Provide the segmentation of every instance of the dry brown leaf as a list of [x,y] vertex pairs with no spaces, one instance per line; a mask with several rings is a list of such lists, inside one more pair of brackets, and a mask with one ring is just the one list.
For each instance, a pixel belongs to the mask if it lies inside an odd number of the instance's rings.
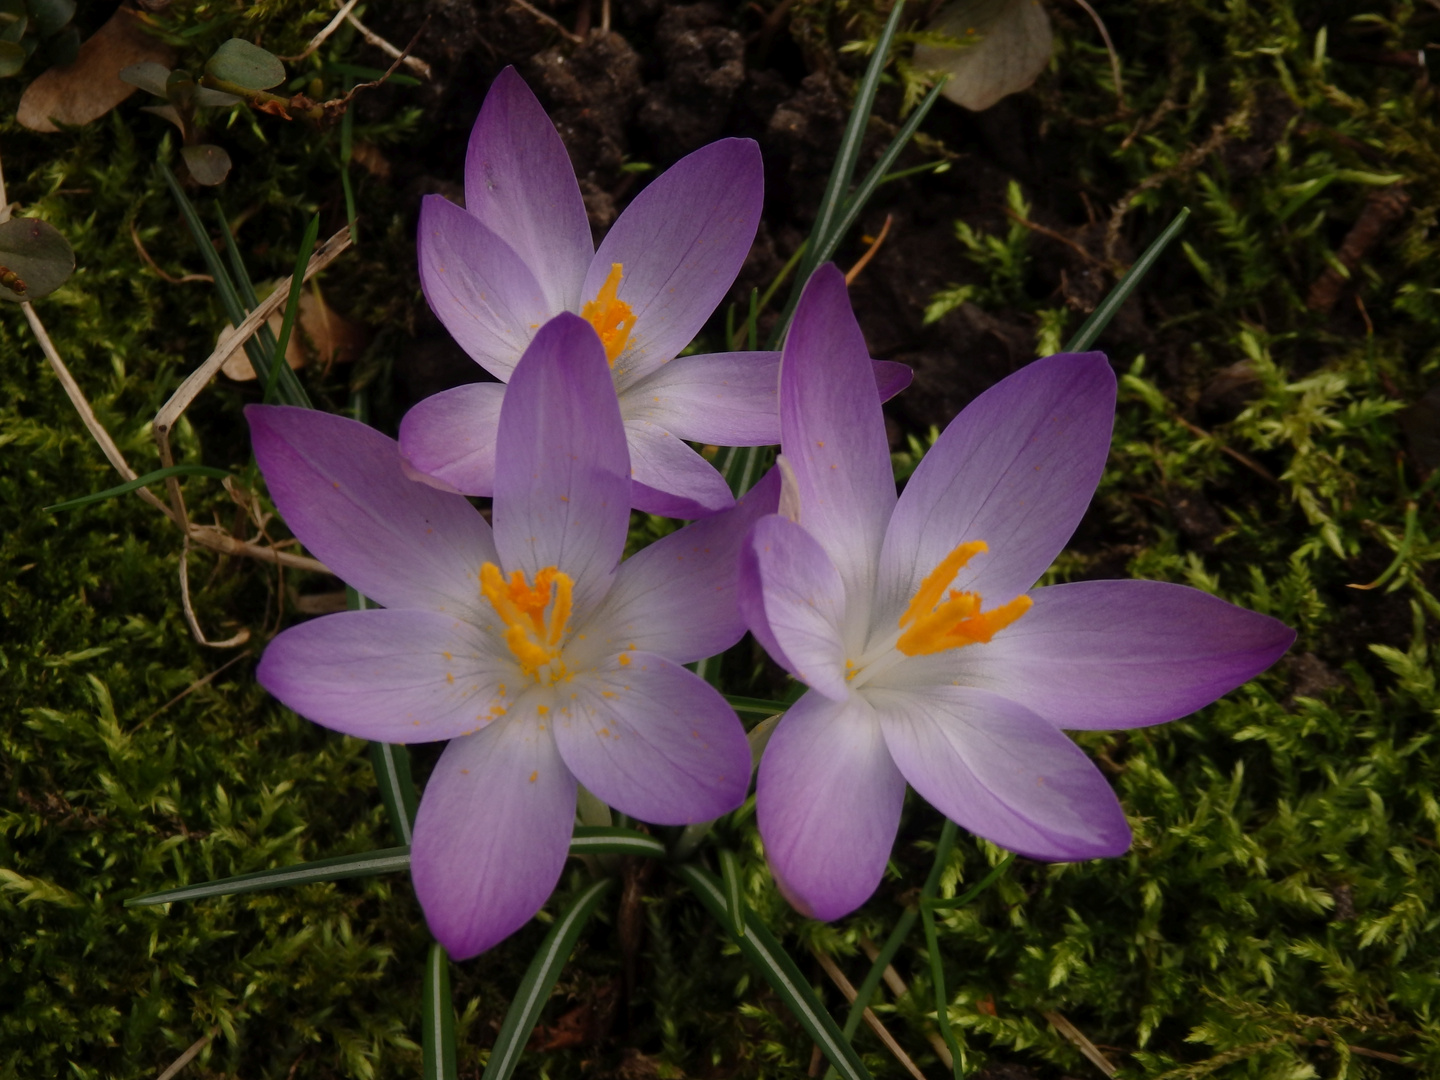
[[[286,362],[294,370],[313,360],[327,367],[335,363],[351,363],[359,358],[369,341],[369,336],[363,327],[339,315],[315,292],[307,291],[301,294],[298,325],[287,344]],[[235,381],[251,381],[257,377],[244,349],[235,351],[220,368],[226,376]],[[283,314],[278,311],[266,322],[277,340],[282,327]],[[233,327],[228,325],[217,338],[217,345],[233,332]]]
[[985,110],[1005,96],[1028,88],[1048,64],[1054,48],[1050,19],[1038,0],[956,0],[941,10],[927,28],[971,45],[961,48],[918,44],[913,54],[916,68],[946,72],[950,77],[942,91],[944,97],[972,111]]
[[175,51],[146,32],[140,19],[133,10],[121,6],[100,29],[80,46],[76,60],[70,65],[50,68],[29,84],[21,98],[17,113],[18,123],[29,129],[49,133],[58,132],[57,123],[74,126],[85,124],[104,115],[138,89],[121,81],[117,75],[124,67],[153,60],[168,67],[175,62]]

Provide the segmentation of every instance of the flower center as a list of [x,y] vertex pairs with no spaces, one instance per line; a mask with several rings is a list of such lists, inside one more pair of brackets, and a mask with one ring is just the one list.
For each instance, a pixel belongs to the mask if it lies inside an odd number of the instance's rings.
[[951,551],[923,581],[898,623],[902,631],[895,646],[908,656],[927,655],[976,643],[988,643],[996,633],[1018,620],[1033,604],[1028,596],[1021,594],[1002,606],[986,611],[981,610],[982,597],[977,593],[947,589],[958,572],[974,555],[988,550],[986,543],[978,540],[961,544]]
[[538,571],[533,587],[529,584],[523,571],[515,570],[507,581],[496,564],[487,562],[480,568],[481,591],[506,625],[505,639],[508,647],[526,675],[540,682],[543,668],[550,685],[560,681],[566,674],[563,665],[555,661],[561,651],[560,645],[572,610],[573,579],[553,566]]
[[617,359],[624,350],[631,330],[634,324],[634,315],[629,305],[618,299],[617,293],[623,274],[623,263],[613,263],[609,275],[594,300],[584,304],[580,313],[596,330],[603,344],[609,364],[613,368]]

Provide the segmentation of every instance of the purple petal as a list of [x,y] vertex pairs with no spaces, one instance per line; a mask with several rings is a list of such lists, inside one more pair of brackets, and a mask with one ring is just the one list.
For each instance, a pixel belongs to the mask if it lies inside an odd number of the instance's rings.
[[622,563],[613,586],[589,624],[579,629],[586,638],[586,655],[611,656],[627,648],[656,653],[681,664],[719,654],[740,640],[746,628],[737,603],[738,551],[756,518],[776,511],[780,477],[773,469],[730,510],[695,522],[655,542]]
[[524,925],[546,901],[558,881],[567,856],[576,803],[576,782],[560,757],[552,734],[541,727],[533,703],[527,708],[517,707],[506,719],[448,745],[427,782],[416,818],[411,866],[415,889],[431,931],[455,960],[466,959],[488,949]]
[[384,607],[429,609],[481,622],[477,575],[482,564],[497,558],[490,528],[463,496],[441,492],[403,477],[398,444],[365,425],[339,416],[301,408],[253,405],[245,408],[257,460],[274,503],[294,535],[341,579]]
[[520,674],[503,644],[470,624],[431,611],[369,610],[333,614],[294,626],[272,640],[255,672],[261,684],[287,707],[326,727],[365,739],[403,743],[445,740],[476,731],[508,708],[506,682],[518,690]]
[[507,67],[492,83],[470,136],[465,167],[466,210],[505,242],[523,259],[541,286],[551,312],[579,310],[581,286],[594,250],[584,203],[568,153],[556,129],[530,89],[512,67]]
[[538,328],[557,310],[550,305],[539,283],[518,253],[472,215],[437,194],[423,198],[417,240],[420,280],[428,304],[458,344],[480,365],[504,382]]
[[772,658],[801,681],[833,700],[844,700],[850,695],[846,677],[847,648],[844,633],[846,613],[844,585],[826,552],[804,528],[776,514],[758,520],[741,549],[739,565],[739,606],[746,623]]
[[676,825],[711,820],[739,806],[745,800],[752,760],[742,725],[720,693],[692,672],[653,653],[633,652],[610,658],[603,668],[577,675],[570,684],[569,701],[561,704],[554,718],[555,737],[565,763],[580,782],[603,802],[629,815],[651,823]]
[[1294,643],[1294,631],[1272,618],[1239,607],[1192,588],[1153,581],[1092,581],[1041,588],[1030,593],[1034,606],[989,643],[958,649],[943,680],[988,689],[1029,709],[1063,730],[1129,728],[1170,721],[1203,707],[1268,668]]
[[631,500],[635,508],[647,513],[682,519],[701,518],[730,509],[735,504],[729,486],[712,465],[673,434],[647,420],[639,419],[625,424],[631,459],[633,486]]
[[896,495],[888,443],[871,360],[848,300],[843,274],[828,263],[813,274],[798,304],[785,346],[781,380],[782,450],[796,472],[801,506],[800,523],[821,543],[844,581],[849,605],[861,616],[870,608],[876,562]]
[[413,469],[467,495],[491,496],[494,484],[496,439],[500,409],[506,389],[503,383],[471,383],[447,390],[420,401],[406,414],[400,425],[399,442],[402,454]]
[[1120,855],[1130,846],[1131,834],[1116,797],[1101,774],[1081,750],[1054,726],[1024,707],[989,692],[961,686],[932,686],[916,692],[867,688],[865,692],[880,719],[886,743],[898,769],[919,794],[956,823],[982,837],[1025,856],[1052,861],[1072,861]]
[[887,750],[877,717],[864,698],[855,693],[839,703],[808,692],[781,719],[762,756],[757,783],[757,817],[768,860],[782,894],[802,913],[824,921],[839,918],[863,904],[879,885],[896,835],[905,792],[905,782]]
[[755,236],[763,200],[763,170],[758,145],[750,139],[725,139],[708,145],[683,158],[644,189],[624,211],[603,240],[585,278],[581,301],[593,300],[617,262],[624,267],[618,295],[632,310],[636,321],[627,347],[617,360],[615,375],[622,389],[677,355],[697,334],[722,300],[739,272]]
[[493,517],[496,543],[504,572],[523,569],[532,581],[542,568],[556,567],[573,579],[575,617],[582,620],[608,589],[624,547],[628,527],[631,491],[629,458],[618,404],[603,348],[592,326],[584,320],[566,312],[542,326],[510,380],[499,422]]
[[621,396],[622,409],[631,425],[642,419],[670,431],[682,439],[721,446],[768,446],[779,442],[779,380],[780,352],[732,352],[676,357],[643,380],[630,386]]
[[887,361],[873,361],[873,368],[880,400],[886,402],[907,388],[912,382],[914,373],[912,368],[902,363]]
[[[721,446],[772,446],[780,441],[779,400],[779,352],[734,352],[678,357],[622,393],[620,402],[628,424],[642,418],[662,427],[685,440]],[[880,401],[887,400],[908,386],[914,372],[905,364],[872,360]]]
[[888,623],[899,618],[925,577],[960,543],[981,540],[989,547],[961,571],[954,588],[979,593],[987,610],[1028,590],[1061,551],[1081,519],[1104,469],[1114,417],[1115,378],[1103,353],[1061,354],[1034,362],[983,393],[952,422],[909,480],[891,521],[882,555],[876,621]]

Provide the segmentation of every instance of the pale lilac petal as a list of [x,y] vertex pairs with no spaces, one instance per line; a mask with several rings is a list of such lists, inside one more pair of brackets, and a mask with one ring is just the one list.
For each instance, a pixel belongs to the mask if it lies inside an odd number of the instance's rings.
[[912,383],[914,373],[912,368],[905,364],[891,361],[872,361],[879,397],[882,402],[888,401],[905,389]]
[[[1033,607],[990,642],[907,662],[886,682],[952,681],[992,691],[1027,708],[1063,729],[1106,729],[1135,727],[1171,721],[1201,708],[1268,668],[1293,644],[1295,632],[1277,620],[1228,603],[1198,590],[1169,583],[1125,580],[1080,582],[1032,590]],[[934,663],[949,655],[948,671]]]
[[634,482],[631,500],[636,509],[661,516],[685,519],[702,518],[734,506],[733,496],[724,479],[714,467],[675,435],[643,418],[626,423],[626,431],[631,459],[632,478]]
[[658,177],[630,203],[603,240],[585,278],[581,301],[593,300],[617,262],[624,267],[618,297],[631,307],[635,321],[626,349],[616,361],[615,376],[622,389],[677,355],[693,339],[723,299],[735,279],[753,242],[763,202],[763,170],[758,145],[750,139],[723,139],[691,153]]
[[[746,629],[737,601],[738,553],[750,526],[761,516],[775,512],[780,478],[773,469],[729,511],[705,518],[650,544],[621,564],[612,588],[588,625],[582,626],[584,657],[610,656],[629,648],[652,652],[682,664],[719,654],[740,640]],[[582,643],[576,641],[569,649],[581,656]]]
[[631,426],[641,419],[667,430],[682,439],[720,446],[768,446],[779,442],[779,380],[780,352],[732,352],[678,357],[621,393],[622,410]]
[[552,733],[542,727],[533,703],[521,703],[509,716],[475,734],[450,742],[425,785],[415,824],[411,866],[415,889],[431,931],[455,960],[466,959],[488,949],[524,925],[545,903],[558,881],[567,856],[576,803],[576,781],[560,758]]
[[739,806],[745,800],[752,760],[742,725],[720,693],[692,672],[653,653],[633,652],[610,658],[603,668],[576,674],[552,717],[555,735],[563,760],[577,779],[601,801],[626,814],[654,824],[678,825],[711,820]]
[[900,772],[919,794],[957,824],[986,839],[1028,857],[1053,861],[1072,861],[1121,855],[1130,846],[1131,834],[1114,792],[1088,757],[1056,727],[1024,707],[992,693],[963,686],[935,686],[917,692],[868,688],[865,692],[881,721],[886,744]]
[[255,672],[260,683],[283,704],[318,724],[364,739],[400,743],[438,741],[477,731],[508,708],[507,686],[518,689],[520,674],[501,638],[454,618],[428,611],[382,609],[337,613],[290,627],[269,644]]
[[496,441],[500,409],[506,389],[503,383],[471,383],[441,392],[419,402],[402,419],[399,434],[400,451],[413,469],[467,495],[491,496],[494,484]]
[[256,458],[276,507],[294,535],[336,575],[384,607],[429,609],[482,623],[484,615],[479,606],[478,577],[481,565],[497,557],[489,525],[463,496],[444,493],[404,477],[398,444],[368,426],[336,415],[294,407],[253,405],[246,407]]
[[825,264],[811,278],[796,309],[785,346],[781,380],[782,450],[796,473],[801,505],[800,524],[821,543],[844,582],[852,617],[866,619],[873,594],[874,575],[887,522],[896,498],[890,455],[871,359],[848,300],[843,274],[832,264]]
[[963,569],[953,588],[980,593],[986,608],[997,606],[1030,589],[1066,544],[1085,511],[1104,468],[1114,418],[1115,378],[1103,353],[1060,354],[1034,362],[983,393],[952,422],[910,478],[889,526],[881,562],[876,624],[894,625],[924,578],[961,542],[984,541],[989,548]]
[[470,136],[465,166],[465,209],[504,241],[521,257],[541,286],[552,313],[578,310],[581,287],[594,250],[584,203],[568,153],[556,129],[530,89],[512,67],[507,67],[492,83]]
[[844,586],[828,555],[805,529],[783,517],[773,515],[759,519],[740,550],[738,606],[749,628],[773,659],[801,681],[833,700],[845,700],[850,694],[846,678],[847,649],[844,631],[846,613]]
[[541,568],[556,567],[574,581],[574,615],[579,622],[607,591],[623,551],[628,528],[631,490],[629,458],[618,404],[602,345],[592,326],[579,317],[566,312],[543,326],[510,380],[499,422],[493,520],[502,571],[524,570],[532,582]]
[[[643,419],[665,428],[684,440],[720,446],[772,446],[780,441],[779,398],[780,352],[734,352],[678,357],[621,393],[621,404],[628,423]],[[908,386],[914,372],[905,364],[872,360],[880,401],[887,400]]]
[[485,369],[504,382],[540,325],[554,312],[532,272],[513,249],[475,217],[437,194],[422,199],[417,241],[420,283],[428,304],[461,348]]
[[821,920],[834,920],[856,909],[870,897],[881,880],[894,842],[904,799],[905,782],[888,752],[878,719],[864,698],[855,693],[839,703],[808,692],[781,719],[762,756],[757,783],[757,818],[768,861],[782,894],[802,913]]

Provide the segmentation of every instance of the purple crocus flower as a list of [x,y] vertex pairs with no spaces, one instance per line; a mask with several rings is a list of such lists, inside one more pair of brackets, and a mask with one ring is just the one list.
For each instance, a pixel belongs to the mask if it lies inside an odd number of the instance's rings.
[[[677,357],[704,325],[736,278],[756,233],[762,205],[763,173],[758,146],[750,139],[722,139],[690,154],[649,184],[626,208],[595,251],[580,189],[561,138],[533,94],[512,67],[494,80],[471,134],[465,169],[465,209],[435,194],[422,202],[418,240],[420,280],[429,305],[462,348],[501,383],[477,383],[442,392],[418,404],[402,421],[399,443],[414,475],[468,495],[491,495],[496,475],[495,422],[517,361],[542,324],[563,311],[579,314],[592,324],[604,344],[629,443],[635,508],[671,517],[696,518],[728,508],[734,499],[718,472],[682,440],[725,446],[769,445],[778,441],[778,352],[734,352]],[[874,367],[881,394],[887,399],[910,382],[910,368],[887,362]]]
[[605,803],[644,821],[670,825],[708,820],[739,805],[749,785],[750,757],[743,728],[720,694],[680,664],[717,654],[744,634],[735,596],[737,551],[750,523],[774,509],[779,484],[766,480],[733,509],[675,532],[621,563],[630,513],[630,465],[621,417],[601,343],[585,319],[565,313],[542,327],[517,365],[500,416],[492,528],[466,498],[405,479],[398,444],[365,426],[340,417],[286,407],[248,407],[256,457],[275,503],[296,536],[338,575],[384,608],[336,614],[295,626],[274,639],[259,664],[258,678],[281,702],[320,724],[361,738],[402,743],[451,739],[426,785],[414,828],[411,873],[433,935],[456,957],[475,956],[524,924],[551,894],[566,859],[580,783]]
[[777,882],[796,908],[821,920],[840,917],[866,901],[880,881],[897,829],[907,782],[950,819],[997,844],[1033,858],[1065,862],[1121,854],[1132,840],[1124,815],[1102,774],[1061,730],[1124,728],[1160,723],[1191,713],[1264,670],[1289,648],[1295,633],[1279,622],[1181,585],[1143,581],[1096,581],[1032,588],[1077,527],[1103,472],[1113,423],[1116,379],[1102,353],[1062,354],[1034,362],[982,394],[951,423],[897,498],[881,411],[867,387],[868,355],[837,270],[826,266],[808,283],[786,343],[781,378],[782,454],[789,473],[778,513],[757,521],[741,553],[740,602],[748,624],[774,659],[811,688],[783,717],[765,751],[758,777],[758,823]]

